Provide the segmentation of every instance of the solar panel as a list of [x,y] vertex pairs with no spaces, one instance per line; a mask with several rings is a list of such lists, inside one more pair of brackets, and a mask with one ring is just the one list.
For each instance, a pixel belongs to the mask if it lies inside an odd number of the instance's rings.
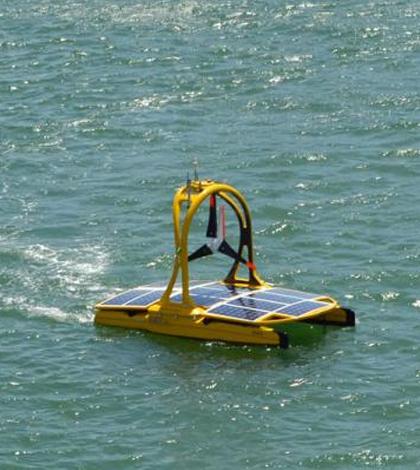
[[222,285],[209,285],[207,286],[199,286],[195,288],[191,289],[191,291],[198,291],[198,290],[203,293],[214,296],[218,298],[227,298],[231,297],[234,291],[233,288],[229,288],[228,286]]
[[132,306],[142,306],[146,307],[161,297],[164,289],[157,289],[153,290],[149,289],[134,289],[116,296],[103,302],[102,305],[121,306],[129,305]]
[[[222,299],[215,297],[197,294],[190,292],[190,298],[198,305],[205,306],[209,306],[217,302]],[[182,300],[182,294],[177,294],[173,296],[171,296],[171,300],[175,302],[181,302]]]
[[305,299],[310,299],[314,298],[319,297],[319,294],[298,291],[279,287],[273,287],[268,290],[265,292],[269,292],[271,294],[279,295],[290,296],[294,298]]
[[106,302],[102,302],[103,305],[124,305],[125,303],[130,301],[137,297],[138,297],[145,293],[144,290],[137,289],[133,289],[133,290],[128,291],[114,297],[105,301]]
[[218,283],[208,284],[195,287],[197,288],[204,289],[210,291],[214,293],[218,292],[221,295],[229,297],[233,295],[237,295],[243,293],[243,294],[257,291],[255,288],[235,287],[230,285]]
[[241,289],[242,295],[238,292],[236,297],[225,300],[210,308],[207,313],[223,315],[231,317],[254,321],[270,313],[275,313],[288,315],[296,317],[306,314],[323,307],[330,305],[329,303],[315,300],[319,295],[279,288],[270,288],[257,290],[245,289]]
[[253,321],[264,315],[267,312],[263,312],[252,309],[241,307],[237,307],[230,304],[222,304],[211,309],[208,313],[218,314],[241,319],[247,320],[251,320]]
[[125,304],[125,305],[134,306],[142,306],[146,307],[150,305],[156,301],[160,299],[163,293],[163,290],[154,290],[156,291],[151,291],[145,294],[138,298],[136,298]]
[[310,301],[304,301],[298,303],[285,306],[278,310],[275,311],[279,313],[284,313],[296,317],[328,305],[328,304],[324,302]]
[[275,310],[281,305],[282,306],[287,304],[271,302],[263,300],[253,295],[250,295],[245,297],[241,297],[230,301],[229,304],[232,305],[241,306],[258,310],[263,311],[269,312]]
[[198,286],[198,287],[190,289],[190,294],[193,295],[202,295],[222,300],[224,299],[228,299],[232,296],[231,295],[226,289],[224,290],[218,290],[210,288]]
[[190,287],[199,286],[208,286],[217,284],[217,281],[213,281],[195,280],[190,280],[189,283]]
[[288,304],[303,300],[305,298],[293,296],[272,292],[272,288],[271,290],[259,292],[255,294],[252,295],[262,300],[269,301],[275,304]]
[[[275,287],[261,288],[235,287],[215,282],[201,282],[190,286],[190,297],[198,305],[208,308],[207,313],[250,321],[254,321],[271,313],[283,314],[298,317],[331,304],[317,300],[317,295]],[[105,306],[113,306],[148,307],[160,299],[166,287],[161,285],[157,287],[136,288],[120,294],[101,303]],[[171,297],[173,302],[182,302],[181,286],[177,284]]]
[[[227,301],[242,294],[245,295],[255,292],[255,289],[245,288],[238,288],[213,282],[211,283],[200,284],[190,288],[189,294],[192,300],[198,305],[204,306],[208,307],[216,303]],[[182,293],[176,293],[171,296],[171,301],[178,302],[182,301]]]

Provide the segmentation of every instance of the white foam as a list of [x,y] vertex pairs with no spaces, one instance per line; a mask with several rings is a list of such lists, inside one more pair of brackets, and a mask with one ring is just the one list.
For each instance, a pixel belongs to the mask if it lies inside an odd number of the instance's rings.
[[[17,305],[21,309],[27,311],[28,315],[43,316],[59,321],[73,321],[84,323],[92,322],[93,314],[89,305],[93,302],[92,293],[99,299],[104,296],[107,289],[98,282],[99,277],[106,269],[109,263],[109,256],[104,246],[100,245],[85,245],[75,248],[55,249],[43,244],[37,244],[26,247],[23,251],[23,255],[26,261],[26,271],[20,278],[20,284],[24,289],[24,295],[10,300],[9,304]],[[69,300],[74,304],[87,306],[81,311],[71,312],[67,311]]]
[[73,321],[79,323],[92,323],[93,319],[93,312],[91,315],[87,312],[80,313],[76,313],[66,312],[61,309],[57,307],[39,306],[29,307],[29,316],[47,317],[56,321],[61,322],[66,322]]

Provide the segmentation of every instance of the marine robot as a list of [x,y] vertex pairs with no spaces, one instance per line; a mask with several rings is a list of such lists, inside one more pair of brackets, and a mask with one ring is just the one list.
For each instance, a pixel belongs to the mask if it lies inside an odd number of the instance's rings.
[[[347,327],[355,325],[355,312],[343,307],[330,297],[287,289],[267,283],[258,275],[254,259],[250,210],[243,195],[231,185],[208,180],[200,181],[196,175],[194,180],[187,179],[187,184],[177,191],[173,203],[173,213],[175,253],[172,275],[167,284],[139,286],[111,297],[95,306],[95,320],[97,324],[137,329],[168,335],[206,340],[270,346],[288,347],[289,340],[296,328],[315,329],[331,325]],[[233,263],[224,281],[189,281],[189,262],[220,252],[233,259]],[[189,255],[189,233],[193,219],[202,203],[209,199],[209,214],[206,243]],[[234,249],[226,239],[225,206],[217,207],[220,200],[229,206],[236,215],[239,226],[238,249]],[[246,278],[238,276],[240,266],[245,268]]]

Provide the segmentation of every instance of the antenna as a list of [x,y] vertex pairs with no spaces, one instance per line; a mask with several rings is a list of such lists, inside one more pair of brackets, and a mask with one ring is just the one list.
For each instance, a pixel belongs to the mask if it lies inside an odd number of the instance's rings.
[[194,179],[195,181],[199,181],[198,173],[198,169],[199,163],[198,159],[196,159],[193,161],[194,169]]

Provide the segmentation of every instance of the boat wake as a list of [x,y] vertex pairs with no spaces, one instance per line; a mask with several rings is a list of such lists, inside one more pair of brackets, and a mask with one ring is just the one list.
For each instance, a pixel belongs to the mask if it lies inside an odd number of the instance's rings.
[[101,276],[105,272],[109,262],[109,256],[104,246],[85,244],[76,248],[57,249],[41,244],[37,244],[24,247],[8,246],[5,251],[13,262],[8,264],[7,272],[3,272],[3,277],[7,279],[1,304],[6,311],[17,311],[26,316],[46,317],[56,321],[65,322],[89,323],[93,321],[92,307],[98,296],[107,292],[107,288],[100,283]]

